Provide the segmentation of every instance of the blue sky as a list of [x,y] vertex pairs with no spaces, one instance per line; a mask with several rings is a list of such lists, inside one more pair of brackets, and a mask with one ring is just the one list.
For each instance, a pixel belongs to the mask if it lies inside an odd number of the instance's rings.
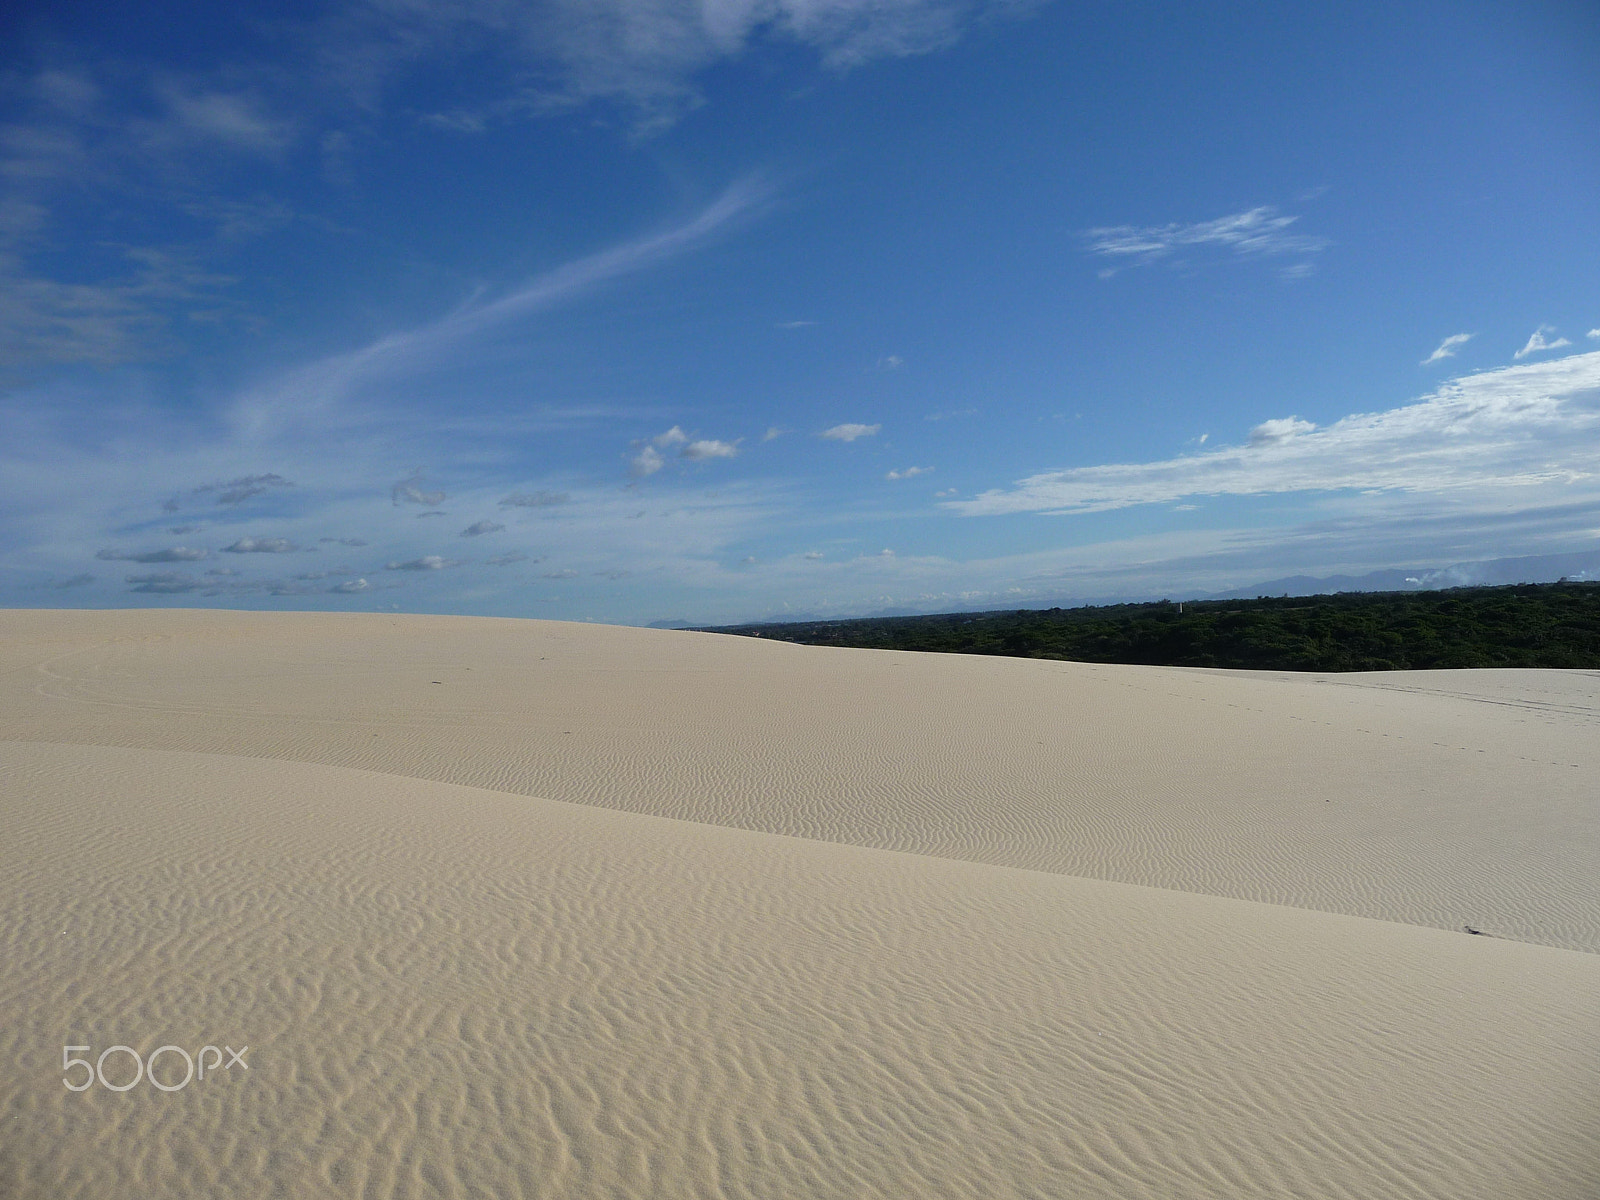
[[0,605],[167,605],[453,612],[639,623],[1015,606],[1226,589],[1289,574],[1341,573],[1600,548],[1600,20],[1588,3],[1088,4],[930,0],[553,0],[379,0],[362,4],[23,6],[0,27]]

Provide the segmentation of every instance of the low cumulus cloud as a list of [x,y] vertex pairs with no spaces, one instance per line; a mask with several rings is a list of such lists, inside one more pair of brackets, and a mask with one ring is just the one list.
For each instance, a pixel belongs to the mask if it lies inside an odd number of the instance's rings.
[[630,459],[630,474],[635,478],[644,478],[659,472],[666,464],[666,454],[675,451],[678,458],[690,461],[706,461],[714,459],[735,457],[738,453],[738,443],[712,439],[693,439],[680,426],[675,425],[666,431],[651,438],[634,442],[635,452]]
[[897,470],[891,470],[886,473],[885,479],[892,481],[908,479],[932,472],[934,468],[928,467],[914,466]]
[[451,559],[436,555],[429,555],[410,560],[402,561],[392,561],[385,564],[385,569],[392,571],[432,571],[462,565],[461,560]]
[[1427,366],[1444,359],[1450,358],[1455,356],[1459,347],[1471,340],[1474,334],[1468,333],[1460,333],[1445,337],[1438,346],[1420,365]]
[[160,550],[145,552],[130,552],[108,548],[98,551],[95,558],[105,561],[127,561],[145,564],[187,562],[205,559],[208,555],[207,550],[180,546]]
[[570,497],[567,493],[542,490],[530,493],[513,493],[500,499],[498,503],[500,507],[544,508],[557,506],[567,503]]
[[1292,416],[1287,418],[1269,419],[1251,429],[1248,438],[1248,445],[1259,446],[1273,444],[1314,431],[1317,427],[1314,423]]
[[1566,484],[1594,478],[1600,457],[1600,351],[1541,363],[1509,367],[1456,379],[1417,402],[1387,411],[1351,415],[1323,428],[1295,417],[1268,420],[1255,427],[1246,443],[1164,461],[1080,467],[1039,473],[965,501],[947,501],[948,510],[971,516],[1021,512],[1081,513],[1209,495],[1251,495],[1338,490],[1455,491],[1468,488]]
[[502,531],[506,529],[504,525],[486,519],[475,522],[460,532],[460,537],[476,537],[491,533]]
[[645,445],[630,460],[630,475],[636,478],[645,478],[658,472],[664,466],[665,460],[658,450],[653,445]]
[[364,547],[369,544],[364,539],[351,537],[323,537],[318,540],[323,544],[336,544],[351,547]]
[[270,537],[260,538],[244,537],[223,548],[224,552],[237,554],[256,553],[287,553],[295,551],[298,547],[287,539],[279,537]]
[[732,458],[738,454],[737,444],[713,439],[703,439],[690,442],[681,450],[681,457],[691,461],[704,461],[720,458]]
[[881,424],[874,424],[844,423],[832,427],[823,431],[820,436],[826,439],[847,442],[852,442],[860,438],[877,435],[881,428]]
[[1572,343],[1564,337],[1559,337],[1548,341],[1545,335],[1556,332],[1553,326],[1541,326],[1530,337],[1526,344],[1513,355],[1515,359],[1520,360],[1532,354],[1568,346]]
[[370,585],[364,577],[351,580],[344,581],[327,589],[331,594],[352,594],[369,590]]
[[136,593],[155,594],[185,594],[199,590],[206,585],[190,576],[174,572],[159,572],[125,576],[125,582],[132,585],[129,590]]

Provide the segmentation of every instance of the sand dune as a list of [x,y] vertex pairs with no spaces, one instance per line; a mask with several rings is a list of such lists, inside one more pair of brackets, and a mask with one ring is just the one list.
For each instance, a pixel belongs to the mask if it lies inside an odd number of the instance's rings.
[[[475,619],[172,612],[0,614],[0,1048],[0,1196],[1327,1197],[1590,1197],[1600,1193],[1600,837],[1593,783],[1600,760],[1600,674],[1483,672],[1306,678],[824,650],[678,633]],[[61,1046],[249,1044],[248,1064],[174,1092],[63,1088]]]

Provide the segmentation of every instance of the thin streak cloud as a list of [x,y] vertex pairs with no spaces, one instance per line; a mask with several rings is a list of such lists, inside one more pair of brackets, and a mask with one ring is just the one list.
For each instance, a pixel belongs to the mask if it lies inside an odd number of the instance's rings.
[[742,216],[748,215],[771,195],[770,183],[757,175],[736,182],[694,217],[661,233],[636,239],[550,270],[496,301],[467,305],[436,321],[413,330],[384,337],[360,349],[322,359],[242,397],[235,408],[235,421],[247,435],[260,436],[299,415],[308,415],[343,402],[362,387],[393,376],[426,369],[463,342],[490,329],[553,307],[601,284],[640,272],[698,247]]

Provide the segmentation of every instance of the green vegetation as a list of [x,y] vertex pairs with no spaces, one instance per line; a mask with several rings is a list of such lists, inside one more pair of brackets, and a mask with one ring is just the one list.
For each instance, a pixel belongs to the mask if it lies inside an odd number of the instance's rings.
[[1600,668],[1600,583],[1563,583],[1469,588],[1409,593],[1349,593],[1310,597],[1116,605],[721,627],[715,631],[815,645],[980,654],[1096,662],[1324,672],[1402,669],[1511,667]]

